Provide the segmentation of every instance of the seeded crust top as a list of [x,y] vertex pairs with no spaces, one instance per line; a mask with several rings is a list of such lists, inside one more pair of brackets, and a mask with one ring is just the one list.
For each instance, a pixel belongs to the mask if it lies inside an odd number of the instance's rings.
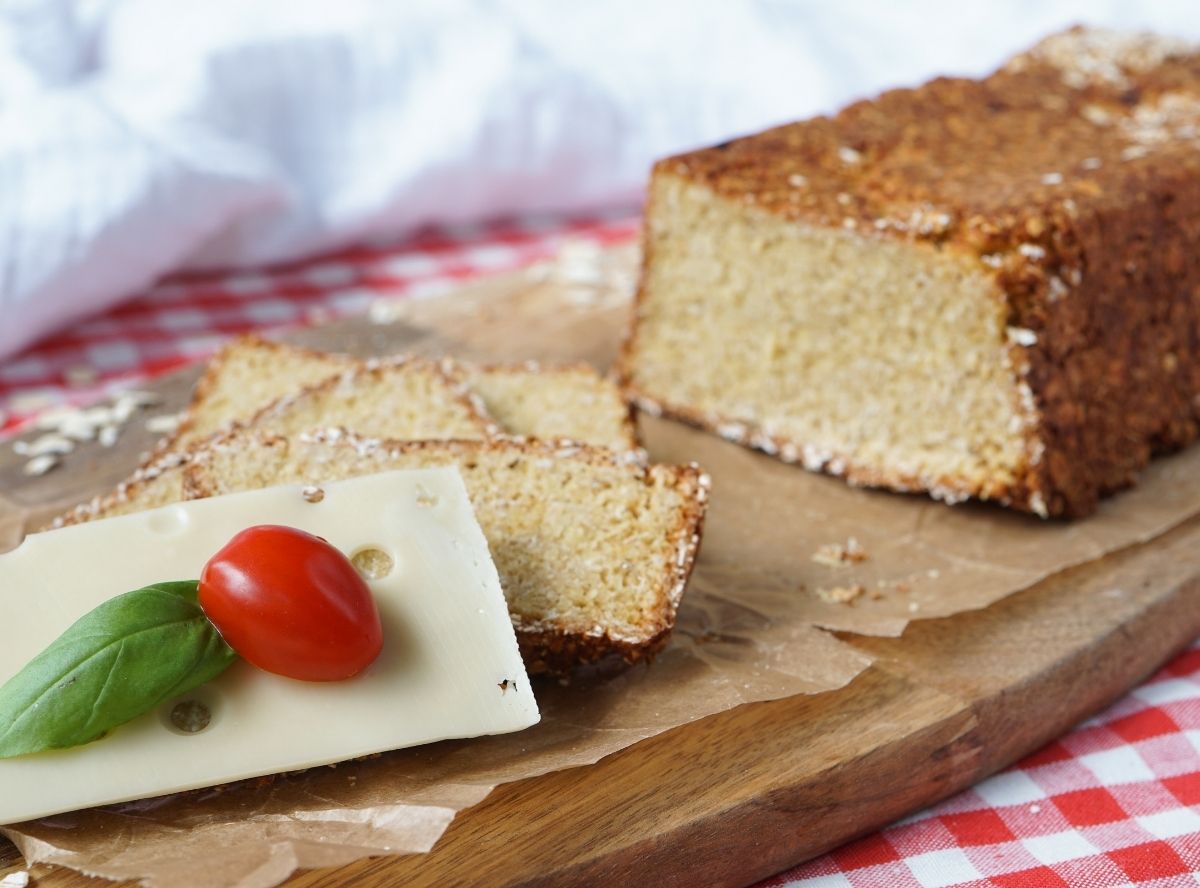
[[655,172],[678,175],[771,213],[845,228],[934,241],[953,239],[981,254],[998,253],[1027,240],[1037,240],[1048,227],[1047,218],[1077,212],[1091,202],[1119,201],[1138,195],[1140,181],[1168,164],[1200,171],[1200,54],[1196,47],[1162,37],[1075,29],[1044,40],[984,80],[940,78],[915,89],[898,89],[848,107],[835,116],[806,120],[661,161]]

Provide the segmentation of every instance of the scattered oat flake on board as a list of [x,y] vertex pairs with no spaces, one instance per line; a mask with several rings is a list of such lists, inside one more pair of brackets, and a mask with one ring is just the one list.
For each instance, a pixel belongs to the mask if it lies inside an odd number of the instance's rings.
[[61,459],[57,454],[47,453],[36,456],[25,464],[22,471],[26,476],[39,476],[44,475],[59,465]]
[[144,390],[132,389],[127,389],[117,396],[117,402],[127,402],[137,407],[145,407],[157,405],[162,402],[162,397],[154,392]]
[[75,447],[74,441],[69,438],[53,433],[46,433],[31,441],[24,441],[18,440],[13,443],[13,449],[18,455],[34,457],[46,454],[53,454],[61,456],[71,452]]
[[147,430],[153,433],[162,434],[168,434],[177,430],[182,418],[181,414],[164,414],[147,419],[145,425]]
[[816,589],[816,595],[825,602],[839,604],[850,604],[866,592],[865,587],[861,583],[848,586],[824,587]]
[[849,537],[845,543],[828,543],[823,545],[812,555],[811,560],[817,563],[830,567],[838,567],[867,560],[869,556],[859,543],[855,537]]

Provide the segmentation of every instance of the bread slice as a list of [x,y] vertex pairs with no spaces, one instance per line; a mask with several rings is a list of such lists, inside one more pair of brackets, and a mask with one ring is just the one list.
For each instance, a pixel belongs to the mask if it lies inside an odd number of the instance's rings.
[[359,362],[349,356],[327,353],[272,341],[250,334],[234,338],[212,357],[194,390],[191,401],[177,430],[159,445],[159,452],[178,451],[223,429],[236,420],[245,420],[272,402],[355,367]]
[[472,389],[480,396],[487,411],[502,428],[513,434],[545,440],[569,439],[621,451],[635,449],[639,446],[631,409],[616,384],[586,364],[544,365],[532,361],[506,365],[475,365],[459,362],[460,371]]
[[416,357],[385,361],[368,361],[277,400],[260,410],[243,424],[263,433],[289,435],[329,426],[349,427],[362,436],[413,440],[426,439],[476,439],[494,436],[498,431],[472,392],[454,376],[449,362],[436,363]]
[[833,117],[814,118],[663,160],[655,166],[649,188],[641,284],[621,367],[626,390],[647,410],[669,414],[770,454],[862,484],[923,491],[950,502],[977,496],[1048,517],[1091,513],[1101,495],[1128,486],[1153,454],[1178,448],[1200,435],[1200,264],[1192,260],[1200,227],[1200,48],[1172,39],[1074,29],[1047,39],[983,80],[943,78],[851,105]]
[[288,438],[237,431],[219,437],[195,451],[185,470],[188,497],[202,497],[285,483],[313,484],[392,469],[450,465],[459,467],[498,569],[529,672],[565,673],[577,666],[615,654],[630,663],[648,658],[664,645],[675,622],[676,611],[698,551],[709,482],[697,466],[641,466],[634,456],[582,445],[508,440],[476,441],[385,441],[355,437],[337,429]]

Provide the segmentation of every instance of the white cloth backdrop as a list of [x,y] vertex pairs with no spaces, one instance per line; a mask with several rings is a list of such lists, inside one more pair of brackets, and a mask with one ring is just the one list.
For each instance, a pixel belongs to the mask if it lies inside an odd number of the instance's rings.
[[703,0],[461,0],[374,2],[363,0],[0,0],[0,360],[69,320],[103,309],[172,269],[251,265],[293,258],[370,236],[396,235],[426,223],[467,221],[499,214],[592,209],[636,202],[653,158],[836,106],[890,86],[916,83],[935,73],[984,74],[1014,50],[1073,22],[1152,28],[1189,37],[1200,37],[1200,15],[1194,0],[1125,3],[1118,0],[707,2]]

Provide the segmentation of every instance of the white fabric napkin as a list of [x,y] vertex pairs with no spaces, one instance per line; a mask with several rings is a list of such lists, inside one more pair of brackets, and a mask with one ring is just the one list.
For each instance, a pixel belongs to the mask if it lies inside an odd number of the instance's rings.
[[1200,35],[1192,3],[1047,0],[979,4],[931,0],[911,2],[704,2],[700,0],[607,0],[601,3],[559,3],[548,0],[447,0],[403,3],[336,0],[166,2],[153,0],[0,0],[0,360],[69,320],[106,308],[171,270],[255,265],[289,259],[371,237],[396,236],[423,224],[463,222],[502,214],[577,211],[636,202],[653,158],[835,107],[850,99],[941,73],[983,74],[1016,49],[1075,21]]

